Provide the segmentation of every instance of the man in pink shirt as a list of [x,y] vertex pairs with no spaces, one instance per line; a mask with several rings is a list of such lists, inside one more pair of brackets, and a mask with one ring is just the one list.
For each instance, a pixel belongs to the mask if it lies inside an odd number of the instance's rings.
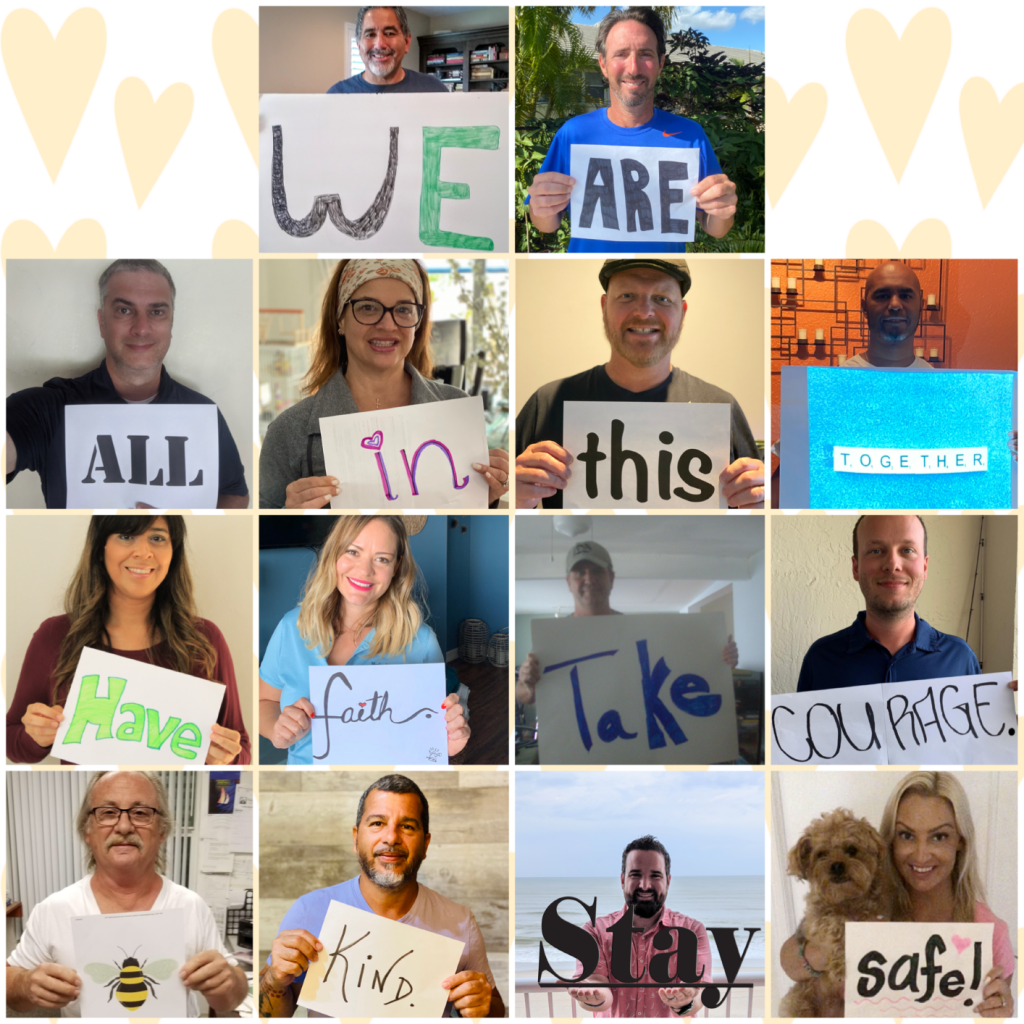
[[[670,857],[664,846],[653,836],[646,835],[629,843],[623,852],[621,882],[625,903],[623,909],[597,919],[593,926],[588,923],[584,927],[597,941],[600,953],[596,971],[581,981],[581,986],[569,989],[570,994],[596,1017],[692,1017],[701,1009],[701,987],[603,987],[614,980],[611,968],[613,935],[608,929],[621,919],[629,907],[633,910],[633,930],[629,967],[631,977],[644,985],[653,983],[648,968],[654,956],[665,956],[667,950],[680,950],[672,961],[677,974],[688,959],[684,947],[684,934],[673,930],[683,928],[693,933],[696,952],[696,974],[703,983],[711,983],[711,951],[705,928],[700,922],[665,907],[670,881]],[[656,936],[669,930],[668,941],[655,946]]]

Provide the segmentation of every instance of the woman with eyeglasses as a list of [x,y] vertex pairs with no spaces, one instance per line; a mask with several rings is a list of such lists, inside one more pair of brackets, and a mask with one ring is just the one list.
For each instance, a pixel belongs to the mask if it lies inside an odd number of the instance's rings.
[[231,655],[224,636],[215,624],[198,616],[185,544],[187,530],[182,516],[98,515],[91,517],[82,556],[64,597],[64,614],[44,620],[26,650],[13,702],[7,714],[7,755],[13,762],[36,763],[50,754],[83,648],[89,647],[222,684],[224,697],[217,723],[211,727],[211,740],[206,764],[251,764],[250,742],[243,720]]
[[[309,397],[284,410],[269,426],[260,453],[260,508],[323,508],[340,492],[345,483],[327,475],[319,423],[321,417],[404,407],[467,397],[463,390],[432,380],[433,360],[430,344],[430,287],[426,272],[420,261],[401,259],[380,260],[356,259],[340,261],[328,284],[304,389]],[[492,448],[488,465],[474,464],[473,468],[486,478],[492,507],[509,490],[509,453]]]

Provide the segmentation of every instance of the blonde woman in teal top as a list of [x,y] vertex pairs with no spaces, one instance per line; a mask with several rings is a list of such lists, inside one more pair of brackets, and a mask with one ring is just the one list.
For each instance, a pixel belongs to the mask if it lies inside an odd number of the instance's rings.
[[[285,615],[273,633],[260,667],[260,733],[279,749],[288,749],[288,764],[312,764],[310,721],[314,708],[309,700],[309,666],[370,665],[444,663],[444,656],[433,631],[426,623],[415,593],[418,575],[403,518],[396,516],[339,516],[310,574],[300,606]],[[471,733],[456,693],[445,697],[449,757],[461,752]]]

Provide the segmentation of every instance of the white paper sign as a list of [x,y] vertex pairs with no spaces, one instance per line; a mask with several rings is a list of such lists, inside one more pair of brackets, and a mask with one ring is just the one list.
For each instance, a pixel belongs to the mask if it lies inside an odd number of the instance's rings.
[[82,652],[51,752],[56,757],[79,764],[146,764],[170,766],[203,766],[210,744],[210,726],[216,722],[225,694],[225,686],[153,665],[86,647]]
[[446,696],[445,667],[442,663],[413,665],[374,665],[309,667],[310,698],[316,713],[310,729],[314,764],[448,764],[445,715],[441,708]]
[[470,508],[485,509],[488,505],[488,485],[483,476],[472,468],[473,463],[488,465],[489,459],[481,398],[469,396],[465,398],[386,410],[320,418],[320,425],[327,474],[340,480],[340,493],[331,501],[331,508]]
[[318,937],[324,948],[316,962],[310,963],[297,1005],[337,1018],[404,1017],[439,1017],[444,1010],[448,993],[440,984],[456,972],[464,947],[461,941],[372,914],[332,900]]
[[418,253],[426,250],[507,251],[509,234],[509,93],[473,92],[448,96],[437,93],[387,95],[265,95],[260,98],[260,249],[265,252],[329,252]]
[[731,408],[727,404],[600,402],[564,402],[563,445],[575,458],[572,475],[563,493],[564,508],[663,508],[728,507],[719,487],[719,474],[729,465]]
[[630,242],[684,242],[693,240],[697,203],[690,190],[699,182],[700,154],[699,149],[589,145],[571,145],[570,174],[576,182],[571,194],[571,232],[573,237]]
[[177,973],[186,961],[184,909],[137,913],[105,914],[71,917],[71,930],[75,953],[75,969],[81,980],[81,1017],[102,1018],[172,1018],[188,1016],[188,994]]
[[1013,693],[1007,685],[1013,673],[1005,672],[916,681],[868,685],[772,696],[772,764],[962,764],[985,765],[1017,763],[1017,720]]
[[607,616],[533,620],[533,646],[543,674],[537,688],[540,763],[547,764],[706,764],[735,760],[739,753],[732,673],[722,657],[727,638],[724,616],[716,612],[697,615],[669,614]]
[[67,508],[135,508],[138,501],[154,508],[216,508],[219,490],[219,434],[216,404],[183,405],[69,405],[65,407],[65,443]]
[[957,923],[902,923],[846,922],[845,1016],[886,1018],[951,1017],[975,1019],[977,1005],[982,1002],[985,976],[992,966],[993,924]]

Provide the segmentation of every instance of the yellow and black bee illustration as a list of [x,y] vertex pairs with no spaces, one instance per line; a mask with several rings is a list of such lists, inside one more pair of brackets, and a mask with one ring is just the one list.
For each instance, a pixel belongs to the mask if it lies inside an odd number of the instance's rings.
[[178,965],[174,959],[161,959],[148,966],[149,974],[144,973],[148,960],[140,964],[134,955],[128,956],[122,947],[118,947],[125,956],[123,963],[112,966],[100,963],[87,964],[85,970],[92,980],[111,989],[108,1002],[116,995],[118,1001],[126,1010],[135,1011],[143,1006],[150,991],[157,998],[154,985],[169,978]]

